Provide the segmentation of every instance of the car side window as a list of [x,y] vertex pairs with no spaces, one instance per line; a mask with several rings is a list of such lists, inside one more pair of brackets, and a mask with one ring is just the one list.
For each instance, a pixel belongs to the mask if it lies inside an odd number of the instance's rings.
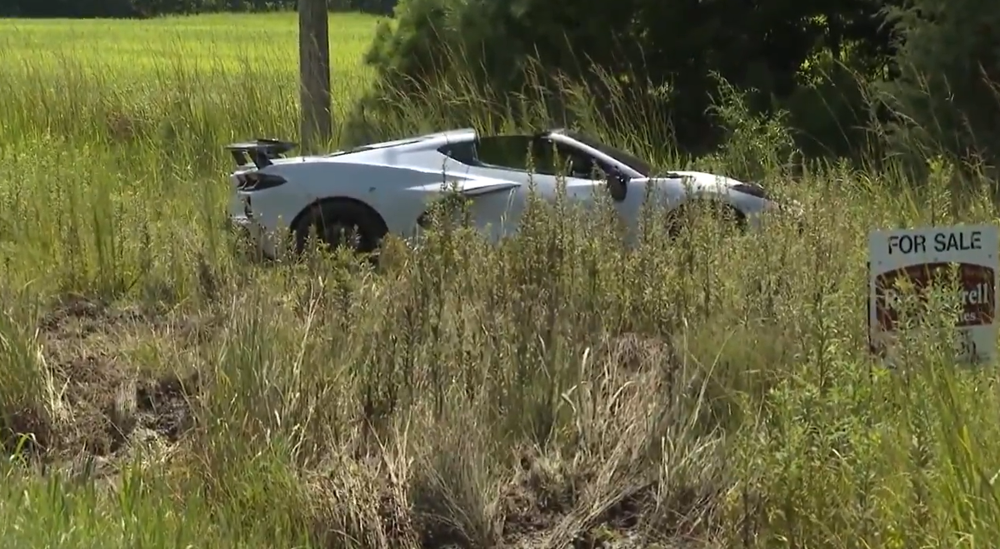
[[[536,140],[536,148],[540,150],[536,157],[546,158],[545,174],[555,176],[562,175],[575,178],[597,180],[605,178],[607,169],[592,156],[581,150],[546,139]],[[544,173],[540,169],[538,173]]]
[[478,161],[484,165],[519,170],[527,170],[529,165],[529,152],[532,141],[531,136],[493,136],[479,139],[476,149]]
[[519,135],[511,136],[493,136],[481,138],[475,145],[442,147],[441,152],[461,162],[471,165],[477,164],[488,167],[527,171],[542,175],[556,176],[563,175],[570,177],[596,180],[605,178],[606,168],[590,155],[578,149],[555,142],[548,138]]
[[474,143],[458,143],[454,144],[448,144],[439,148],[439,152],[461,163],[468,165],[474,165],[477,160],[476,149]]

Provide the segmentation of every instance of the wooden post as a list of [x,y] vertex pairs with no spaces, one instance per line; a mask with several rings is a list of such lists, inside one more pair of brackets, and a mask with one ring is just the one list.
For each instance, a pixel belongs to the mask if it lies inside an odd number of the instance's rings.
[[327,0],[298,0],[300,59],[301,140],[303,150],[314,151],[317,146],[326,146],[331,137],[332,127],[329,40]]

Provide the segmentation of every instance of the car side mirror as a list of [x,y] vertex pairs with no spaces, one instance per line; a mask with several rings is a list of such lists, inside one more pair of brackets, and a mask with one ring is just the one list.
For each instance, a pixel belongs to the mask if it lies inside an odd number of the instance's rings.
[[607,174],[606,181],[609,192],[613,200],[617,202],[623,202],[627,196],[628,185],[630,178],[620,172],[619,170],[615,169],[611,173]]

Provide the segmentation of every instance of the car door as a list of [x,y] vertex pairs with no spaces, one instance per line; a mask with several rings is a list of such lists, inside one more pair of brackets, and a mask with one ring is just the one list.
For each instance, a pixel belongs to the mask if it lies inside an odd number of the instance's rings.
[[[528,193],[533,191],[543,199],[553,201],[557,198],[558,185],[564,183],[566,200],[589,207],[594,204],[597,192],[605,192],[606,176],[613,169],[587,151],[565,143],[556,142],[547,136],[503,136],[481,139],[477,151],[477,165],[468,173],[480,176],[518,182],[521,186],[512,192],[483,195],[473,198],[472,211],[476,226],[495,239],[514,233],[527,204]],[[616,208],[622,209],[624,205],[616,203]]]
[[607,174],[613,170],[588,152],[565,143],[557,142],[548,137],[538,137],[533,144],[533,155],[539,159],[536,171],[543,177],[546,184],[539,187],[539,192],[548,198],[554,199],[561,178],[564,182],[566,198],[572,202],[594,203],[595,193],[603,191]]
[[[547,137],[544,146],[554,150],[559,165],[555,167],[557,172],[565,174],[565,184],[567,198],[587,208],[595,207],[598,200],[598,194],[608,193],[608,179],[621,172],[620,168],[597,156],[585,148],[574,146],[573,142],[556,141]],[[626,183],[626,191],[624,196],[611,202],[623,223],[626,230],[626,240],[631,243],[637,235],[641,209],[645,197],[646,185],[642,180],[633,180]]]
[[470,207],[473,221],[477,228],[494,241],[514,233],[527,206],[528,193],[533,189],[544,197],[552,196],[555,185],[555,178],[536,169],[534,165],[538,160],[534,158],[533,136],[527,135],[501,135],[481,138],[476,142],[473,165],[467,173],[472,176],[516,183],[518,187],[507,191],[478,194],[472,198]]

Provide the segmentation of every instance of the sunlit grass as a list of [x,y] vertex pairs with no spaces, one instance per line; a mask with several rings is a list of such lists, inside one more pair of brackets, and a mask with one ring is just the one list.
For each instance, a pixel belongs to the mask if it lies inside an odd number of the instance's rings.
[[[4,78],[0,80],[0,92],[5,98],[0,107],[5,124],[0,127],[0,136],[22,138],[39,132],[86,137],[94,127],[113,138],[127,132],[144,131],[151,138],[163,137],[164,128],[147,128],[152,122],[173,119],[183,126],[191,117],[226,120],[225,124],[208,122],[193,131],[209,132],[233,127],[245,132],[289,131],[289,127],[274,127],[273,112],[282,113],[281,120],[294,121],[298,99],[298,57],[297,24],[294,13],[259,16],[222,15],[199,17],[177,17],[138,22],[128,21],[0,20],[0,62],[4,67]],[[336,113],[342,118],[359,94],[366,89],[372,75],[361,59],[378,19],[367,16],[338,14],[330,16],[332,81]]]

